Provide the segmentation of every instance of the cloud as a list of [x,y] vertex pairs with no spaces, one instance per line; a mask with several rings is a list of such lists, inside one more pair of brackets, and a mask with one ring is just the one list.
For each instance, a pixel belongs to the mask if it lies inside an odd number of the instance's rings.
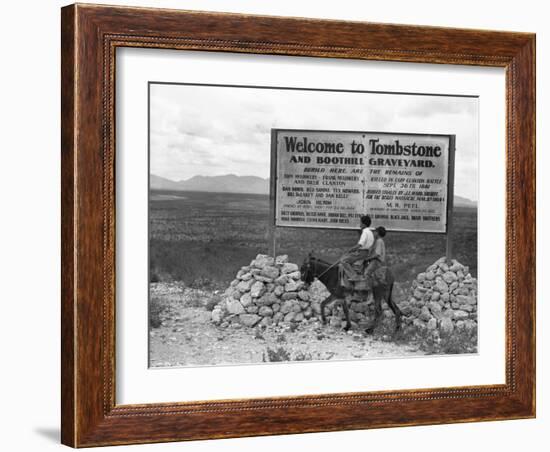
[[155,174],[175,180],[186,179],[198,174],[207,175],[235,174],[269,177],[270,159],[270,132],[272,128],[294,128],[336,130],[356,130],[456,134],[457,138],[455,192],[460,195],[477,200],[478,148],[478,98],[383,94],[377,93],[358,93],[185,85],[152,85],[150,104],[151,171]]

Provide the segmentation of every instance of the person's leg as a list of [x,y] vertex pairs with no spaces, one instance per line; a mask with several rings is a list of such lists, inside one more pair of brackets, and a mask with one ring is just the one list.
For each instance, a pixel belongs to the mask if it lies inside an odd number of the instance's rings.
[[341,259],[341,263],[342,267],[348,276],[349,277],[353,277],[357,276],[357,272],[353,268],[353,264],[358,261],[364,260],[368,257],[369,251],[363,249],[359,249],[347,254]]
[[358,254],[356,249],[355,251],[349,252],[343,255],[341,259],[340,258],[340,262],[350,264],[350,265],[358,259]]
[[358,254],[356,249],[355,251],[349,252],[344,255],[340,260],[340,263],[341,267],[345,272],[348,277],[354,277],[355,273],[351,265],[359,259]]
[[372,274],[377,267],[378,261],[376,260],[370,260],[364,272],[365,275],[367,276]]
[[355,272],[351,264],[347,262],[341,262],[340,265],[341,267],[344,271],[348,278],[351,278],[356,276]]
[[381,265],[379,260],[378,259],[374,259],[369,261],[367,266],[363,273],[366,279],[367,286],[371,291],[373,288],[373,274],[380,266]]

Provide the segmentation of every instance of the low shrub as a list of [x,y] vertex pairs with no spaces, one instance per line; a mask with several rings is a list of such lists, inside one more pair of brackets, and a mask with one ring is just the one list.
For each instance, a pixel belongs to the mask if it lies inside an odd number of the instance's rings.
[[212,311],[217,304],[222,300],[221,296],[215,294],[208,298],[205,304],[205,309],[209,311]]
[[201,293],[196,291],[192,291],[186,298],[186,305],[190,307],[204,307],[205,305],[204,297]]
[[218,285],[213,282],[210,278],[202,277],[200,277],[195,279],[190,283],[189,287],[196,289],[203,290],[213,290],[217,288],[218,288],[219,284]]
[[306,352],[300,351],[294,353],[281,346],[275,349],[268,347],[262,357],[262,362],[277,362],[300,361],[304,361],[327,360],[331,359],[335,353],[329,352],[322,354],[318,352],[314,354],[310,352]]
[[277,349],[273,349],[267,346],[266,353],[267,354],[263,354],[262,359],[263,362],[279,362],[292,361],[290,352],[283,347],[278,347]]
[[447,336],[441,336],[438,330],[429,330],[425,328],[421,329],[413,326],[404,326],[399,331],[395,331],[394,318],[382,319],[373,334],[376,339],[388,341],[389,340],[398,344],[407,344],[416,345],[422,351],[427,354],[453,354],[476,353],[478,336],[477,332],[477,328],[469,329],[455,329],[451,335]]
[[161,299],[156,297],[152,297],[150,301],[149,308],[149,322],[150,328],[159,328],[162,323],[162,314],[167,308],[165,304]]
[[428,354],[452,354],[477,353],[477,343],[478,337],[477,332],[477,328],[467,330],[466,329],[456,330],[449,336],[440,337],[439,333],[425,332],[419,334],[419,341],[420,349]]

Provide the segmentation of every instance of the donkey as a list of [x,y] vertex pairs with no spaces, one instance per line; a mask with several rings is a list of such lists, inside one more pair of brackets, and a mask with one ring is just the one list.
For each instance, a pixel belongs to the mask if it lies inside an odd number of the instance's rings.
[[[349,302],[353,299],[367,299],[369,292],[349,289],[340,284],[339,269],[337,263],[333,264],[314,257],[310,254],[304,261],[300,269],[302,281],[309,285],[316,277],[325,285],[330,294],[327,298],[322,301],[320,306],[322,322],[326,324],[325,307],[332,302],[338,302],[342,305],[346,319],[345,331],[349,330],[351,326],[349,315]],[[396,323],[395,331],[397,332],[401,327],[402,319],[401,321],[402,314],[398,307],[392,298],[392,293],[394,281],[394,276],[388,267],[386,273],[386,277],[384,281],[373,284],[372,290],[375,303],[375,317],[369,326],[365,330],[367,334],[371,334],[378,325],[380,321],[382,313],[382,301],[384,299],[395,315]]]

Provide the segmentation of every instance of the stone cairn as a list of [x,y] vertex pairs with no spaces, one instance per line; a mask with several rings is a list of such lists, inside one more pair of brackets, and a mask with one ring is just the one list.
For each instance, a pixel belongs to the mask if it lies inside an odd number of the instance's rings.
[[277,325],[283,323],[292,323],[307,322],[314,319],[320,312],[320,300],[311,289],[306,291],[305,284],[300,279],[300,273],[298,265],[288,262],[288,255],[283,255],[275,257],[259,254],[249,265],[241,268],[227,290],[223,294],[222,300],[215,306],[212,312],[212,321],[224,328],[233,324],[241,325],[247,327]]
[[405,325],[411,326],[419,330],[438,331],[443,336],[450,336],[454,331],[471,330],[477,327],[477,281],[470,275],[468,267],[453,259],[450,266],[444,256],[427,268],[426,272],[420,273],[412,283],[410,299],[399,303]]
[[[313,282],[307,290],[301,279],[298,265],[288,262],[288,256],[283,255],[275,257],[259,254],[246,266],[242,267],[211,313],[212,321],[224,329],[230,325],[248,327],[306,323],[316,321],[320,316],[320,302],[330,294],[319,281]],[[477,281],[469,274],[469,268],[454,260],[448,265],[444,256],[430,266],[412,282],[409,298],[396,282],[393,295],[403,314],[404,327],[420,330],[438,331],[441,336],[450,335],[455,331],[470,330],[477,327]],[[374,316],[374,305],[372,297],[364,301],[353,301],[350,305],[350,318],[353,327],[364,325]],[[338,329],[344,325],[344,316],[341,306],[332,304],[327,307],[326,313],[329,325]],[[384,317],[393,321],[393,312],[383,303]]]

